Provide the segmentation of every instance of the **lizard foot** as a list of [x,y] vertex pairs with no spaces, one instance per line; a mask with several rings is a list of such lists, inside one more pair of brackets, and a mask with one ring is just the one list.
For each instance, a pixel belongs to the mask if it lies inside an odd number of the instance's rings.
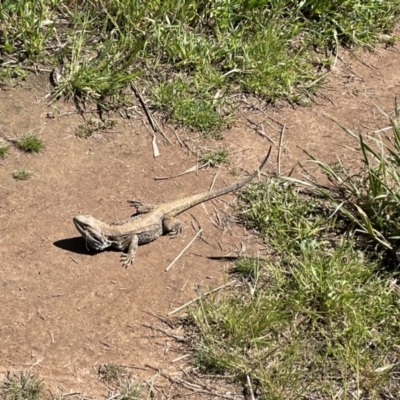
[[124,253],[121,255],[121,259],[122,265],[125,269],[126,268],[132,264],[135,258],[135,257],[125,253]]
[[168,232],[168,236],[171,238],[176,238],[182,231],[182,227],[180,226]]

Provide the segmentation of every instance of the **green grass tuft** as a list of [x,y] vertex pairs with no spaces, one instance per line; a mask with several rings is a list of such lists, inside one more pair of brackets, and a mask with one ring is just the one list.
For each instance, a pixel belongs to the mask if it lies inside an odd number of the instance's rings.
[[391,132],[373,137],[364,136],[361,132],[356,134],[343,127],[342,128],[348,135],[356,139],[359,147],[353,150],[359,157],[362,162],[362,168],[356,171],[350,166],[345,166],[340,159],[335,165],[327,165],[309,154],[312,162],[318,165],[328,178],[331,184],[329,188],[316,182],[308,182],[294,181],[310,186],[329,201],[332,207],[331,213],[337,213],[354,233],[364,238],[364,245],[377,246],[375,252],[387,252],[397,265],[399,264],[400,244],[400,227],[398,223],[400,215],[400,113],[396,103],[394,117],[390,122]]
[[0,53],[3,65],[9,69],[21,65],[41,62],[61,69],[60,78],[53,90],[53,100],[63,96],[73,99],[80,107],[87,101],[93,100],[106,109],[126,104],[127,88],[133,79],[147,91],[148,107],[160,109],[172,122],[209,135],[218,135],[221,129],[228,126],[244,92],[274,102],[283,99],[305,105],[310,105],[310,96],[322,82],[330,68],[331,56],[337,52],[338,46],[372,46],[379,41],[391,44],[395,40],[392,31],[399,17],[400,1],[353,0],[332,2],[327,0],[291,2],[285,0],[267,1],[221,0],[210,2],[191,0],[183,2],[150,0],[145,2],[126,0],[66,2],[59,0],[37,0],[29,2],[17,0],[3,2],[0,12],[3,30],[0,34]]
[[0,159],[6,158],[4,157],[8,154],[9,150],[9,146],[5,145],[0,145]]
[[100,379],[104,381],[109,384],[119,384],[128,374],[125,368],[115,364],[104,364],[100,366],[98,371]]
[[43,147],[43,142],[37,135],[28,133],[15,140],[15,144],[17,148],[23,151],[30,153],[35,152],[39,152]]
[[139,384],[131,380],[122,383],[121,384],[118,389],[119,389],[120,396],[117,398],[120,400],[137,400],[146,399],[146,398],[142,392],[142,386]]
[[100,121],[93,118],[89,118],[85,123],[78,126],[76,132],[76,136],[82,138],[87,138],[91,137],[94,133],[99,132],[103,132],[113,128],[117,125],[117,121],[115,120]]
[[224,149],[217,149],[219,150],[205,152],[201,154],[199,158],[201,163],[205,164],[211,167],[215,167],[215,166],[228,163],[228,154],[226,150]]
[[26,372],[19,373],[14,374],[8,373],[5,379],[2,383],[0,387],[0,398],[6,400],[39,400],[43,393],[43,387],[42,383],[35,374],[33,374]]
[[22,167],[18,169],[14,171],[13,171],[12,175],[15,180],[20,180],[18,181],[24,180],[28,180],[32,175],[32,173],[25,168]]
[[392,276],[379,272],[380,265],[356,250],[353,241],[336,230],[337,220],[324,218],[317,200],[302,197],[288,185],[272,181],[267,184],[254,185],[241,193],[241,219],[262,234],[273,256],[263,260],[248,258],[239,259],[234,270],[246,282],[241,289],[202,300],[199,305],[190,310],[190,318],[196,329],[191,339],[197,366],[207,373],[227,374],[248,390],[249,381],[256,398],[282,399],[293,398],[333,398],[339,393],[350,398],[381,398],[386,393],[395,393],[400,388],[396,379],[399,342],[398,328],[400,297],[397,291],[392,289]]

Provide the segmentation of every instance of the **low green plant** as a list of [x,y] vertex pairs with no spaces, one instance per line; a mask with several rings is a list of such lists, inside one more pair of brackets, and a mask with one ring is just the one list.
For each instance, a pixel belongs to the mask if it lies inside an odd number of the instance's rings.
[[36,135],[34,134],[27,133],[22,136],[16,139],[15,142],[16,147],[21,150],[30,153],[35,152],[39,152],[43,147],[43,143],[41,139]]
[[226,150],[224,149],[217,149],[219,150],[205,152],[200,155],[200,162],[205,164],[211,167],[215,167],[215,166],[228,163],[228,154]]
[[72,99],[79,104],[91,99],[97,101],[101,105],[106,102],[107,96],[110,102],[118,101],[121,91],[138,73],[129,72],[129,66],[143,44],[143,40],[129,40],[123,37],[117,39],[106,32],[101,32],[106,38],[100,45],[91,49],[96,53],[89,60],[84,56],[85,50],[88,46],[85,42],[87,36],[88,24],[88,15],[80,22],[81,28],[72,40],[73,44],[68,62],[63,61],[61,72],[61,76],[53,91],[53,99],[57,99],[61,96]]
[[310,186],[320,194],[329,200],[333,208],[332,212],[337,213],[350,222],[355,229],[355,233],[360,234],[371,239],[382,248],[394,253],[399,252],[400,227],[399,223],[400,217],[400,113],[395,103],[394,118],[390,120],[390,133],[377,134],[375,137],[365,136],[361,133],[356,134],[344,127],[340,127],[351,137],[357,139],[359,147],[353,150],[354,154],[358,154],[363,166],[357,172],[350,166],[345,166],[340,159],[335,165],[329,165],[317,159],[308,153],[312,162],[318,165],[328,178],[330,183],[329,187],[320,184],[314,180],[300,183]]
[[190,78],[185,78],[178,76],[174,79],[160,84],[152,90],[153,100],[156,107],[162,109],[173,122],[180,124],[194,131],[199,131],[205,136],[210,136],[217,139],[221,138],[219,130],[228,123],[228,118],[222,114],[220,108],[229,108],[226,101],[214,100],[210,95],[210,90],[214,89],[201,77],[196,85]]
[[15,180],[28,180],[32,175],[32,173],[28,170],[25,168],[22,167],[14,171],[12,175]]
[[99,368],[98,372],[100,379],[104,381],[109,384],[119,384],[128,374],[125,368],[115,364],[102,364]]
[[310,105],[310,95],[319,87],[330,67],[332,53],[336,53],[339,46],[371,46],[380,40],[390,45],[396,39],[391,32],[399,18],[400,0],[294,1],[280,0],[268,1],[220,0],[202,3],[197,0],[188,0],[183,2],[150,0],[145,2],[126,0],[64,2],[60,0],[4,0],[0,8],[0,20],[2,24],[0,35],[0,64],[8,75],[12,65],[20,75],[21,68],[38,61],[60,69],[60,78],[53,89],[53,100],[63,96],[73,99],[79,109],[87,101],[95,101],[103,109],[125,106],[129,84],[133,79],[146,88],[149,107],[158,109],[173,122],[207,135],[218,136],[221,129],[228,127],[236,108],[245,94],[255,95],[273,103],[282,98],[303,105]]
[[136,400],[145,399],[145,397],[142,392],[141,385],[130,380],[127,381],[122,383],[121,383],[118,389],[118,390],[120,394],[118,398],[118,400]]
[[80,137],[81,138],[88,138],[94,134],[92,133],[103,131],[107,131],[105,130],[111,129],[117,125],[117,121],[115,120],[110,120],[104,121],[104,122],[93,118],[89,118],[85,123],[78,126],[76,132],[76,136]]
[[398,349],[400,338],[398,334],[398,321],[400,317],[400,297],[397,291],[392,289],[392,276],[381,272],[378,260],[370,261],[368,253],[360,254],[351,238],[340,235],[335,218],[323,218],[323,204],[319,200],[300,195],[292,186],[273,180],[267,183],[252,185],[241,193],[240,217],[247,226],[257,230],[264,238],[270,256],[262,260],[257,258],[239,258],[233,270],[244,282],[242,287],[202,299],[197,306],[188,310],[194,329],[191,340],[196,366],[208,374],[229,375],[231,380],[241,383],[246,391],[252,391],[255,398],[279,399],[310,398],[332,398],[342,392],[344,398],[361,398],[378,399],[390,392],[397,393],[399,386],[396,378]]
[[38,379],[37,375],[33,374],[29,372],[22,372],[20,373],[8,373],[5,379],[1,384],[0,389],[0,398],[6,400],[39,400],[43,392],[43,387],[42,382]]
[[0,143],[0,159],[6,158],[4,157],[8,154],[9,150],[9,146],[5,145],[1,145]]

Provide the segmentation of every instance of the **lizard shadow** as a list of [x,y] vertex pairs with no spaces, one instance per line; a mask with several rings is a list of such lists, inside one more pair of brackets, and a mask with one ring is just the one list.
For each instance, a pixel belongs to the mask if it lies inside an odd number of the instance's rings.
[[71,238],[63,239],[53,242],[53,245],[61,249],[78,254],[91,255],[91,256],[103,251],[109,251],[113,252],[118,250],[109,248],[99,251],[92,249],[86,245],[85,239],[80,236]]
[[99,252],[89,248],[82,237],[74,237],[72,238],[63,239],[53,242],[53,245],[61,249],[76,253],[77,254],[82,254],[93,255]]

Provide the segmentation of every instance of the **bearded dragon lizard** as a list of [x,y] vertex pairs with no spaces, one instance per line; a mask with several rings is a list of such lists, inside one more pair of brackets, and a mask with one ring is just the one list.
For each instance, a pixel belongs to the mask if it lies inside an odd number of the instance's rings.
[[180,221],[174,217],[184,211],[198,204],[227,193],[240,189],[251,181],[265,165],[269,157],[271,148],[258,169],[241,181],[215,190],[202,193],[167,203],[156,205],[147,204],[134,200],[128,200],[131,205],[136,208],[135,214],[125,221],[121,221],[110,224],[105,223],[89,215],[78,215],[72,219],[77,229],[90,247],[96,250],[103,250],[110,247],[123,251],[127,249],[127,253],[121,256],[122,265],[126,268],[134,261],[138,245],[151,242],[166,233],[175,236],[182,231],[182,225]]

